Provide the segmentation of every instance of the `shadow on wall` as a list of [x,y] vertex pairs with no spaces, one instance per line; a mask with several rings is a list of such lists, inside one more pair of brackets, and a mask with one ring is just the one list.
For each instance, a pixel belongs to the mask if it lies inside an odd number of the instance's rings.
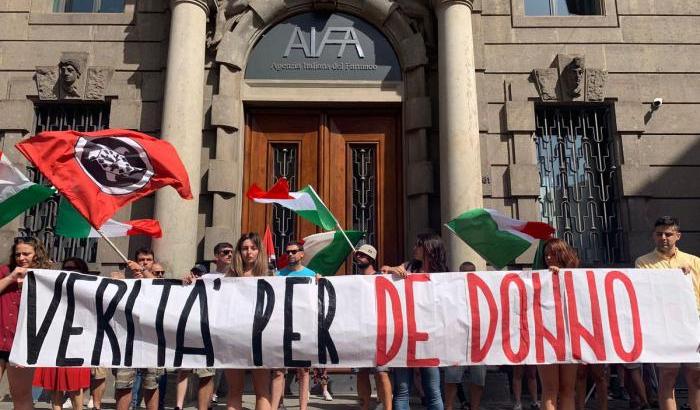
[[691,118],[678,118],[671,115],[673,105],[665,105],[652,108],[655,104],[648,104],[649,108],[644,117],[644,123],[651,132],[638,135],[621,135],[622,157],[624,161],[621,168],[622,174],[622,209],[625,219],[625,230],[628,239],[630,260],[631,264],[639,256],[653,250],[652,233],[654,221],[660,216],[669,215],[679,218],[682,232],[679,249],[700,256],[700,216],[697,211],[700,207],[700,131],[693,134],[658,134],[654,129],[661,126],[665,129],[677,129],[670,121],[690,121],[698,125],[698,121]]

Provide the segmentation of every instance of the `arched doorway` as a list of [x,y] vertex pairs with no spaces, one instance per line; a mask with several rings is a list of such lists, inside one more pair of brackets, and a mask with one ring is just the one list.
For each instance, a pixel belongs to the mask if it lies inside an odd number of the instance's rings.
[[[401,71],[393,48],[377,29],[358,18],[343,13],[311,12],[291,17],[274,26],[262,36],[251,52],[244,76],[245,128],[244,187],[254,183],[268,188],[280,177],[288,178],[292,191],[312,184],[344,229],[360,230],[366,233],[364,241],[377,247],[382,263],[398,263],[403,257],[403,197],[400,99]],[[270,226],[278,253],[290,241],[318,232],[318,228],[280,207],[262,206],[243,201],[241,218],[241,229],[262,232]],[[284,89],[291,101],[270,101],[269,89]],[[350,273],[352,267],[348,264],[338,273]]]

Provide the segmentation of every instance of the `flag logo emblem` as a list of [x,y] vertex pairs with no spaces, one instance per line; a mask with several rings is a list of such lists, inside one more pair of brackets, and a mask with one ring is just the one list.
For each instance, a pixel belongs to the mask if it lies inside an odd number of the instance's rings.
[[146,152],[141,145],[129,137],[119,136],[107,136],[89,139],[79,137],[75,146],[75,157],[80,166],[102,192],[112,195],[124,195],[132,193],[140,189],[146,185],[154,174],[153,168]]

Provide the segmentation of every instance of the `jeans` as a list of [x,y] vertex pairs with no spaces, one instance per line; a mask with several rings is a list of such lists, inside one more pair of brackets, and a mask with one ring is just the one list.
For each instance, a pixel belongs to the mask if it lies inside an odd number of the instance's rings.
[[136,374],[132,388],[132,399],[131,408],[134,409],[138,408],[142,399],[142,384],[143,380],[140,369],[136,373]]
[[[438,367],[432,368],[419,368],[423,390],[425,395],[425,407],[429,410],[443,410],[443,403],[441,395],[440,382],[440,372]],[[409,401],[413,383],[413,368],[393,368],[394,380],[394,388],[393,407],[397,410],[410,410]]]

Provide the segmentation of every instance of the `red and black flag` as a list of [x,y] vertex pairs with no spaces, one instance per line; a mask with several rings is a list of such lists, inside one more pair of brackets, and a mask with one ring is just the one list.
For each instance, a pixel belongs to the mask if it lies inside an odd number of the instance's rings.
[[16,145],[18,149],[93,226],[100,227],[121,207],[167,185],[173,186],[182,198],[192,199],[188,175],[174,147],[167,142],[136,131],[117,129],[109,129],[95,132],[61,131],[44,132]]

